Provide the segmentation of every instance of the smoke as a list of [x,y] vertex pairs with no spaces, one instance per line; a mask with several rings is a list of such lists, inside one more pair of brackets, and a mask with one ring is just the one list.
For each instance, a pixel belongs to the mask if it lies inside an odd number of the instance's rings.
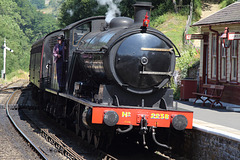
[[112,0],[97,0],[98,4],[101,5],[106,5],[108,6],[108,10],[106,14],[106,19],[105,19],[108,24],[113,18],[115,18],[118,14],[120,17],[121,13],[119,9],[115,3],[119,3],[123,0],[114,0],[116,1]]

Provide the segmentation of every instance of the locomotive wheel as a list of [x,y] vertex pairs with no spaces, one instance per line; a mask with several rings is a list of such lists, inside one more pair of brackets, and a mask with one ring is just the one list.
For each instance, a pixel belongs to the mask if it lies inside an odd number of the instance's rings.
[[80,124],[79,120],[80,122],[80,116],[79,118],[80,114],[80,105],[75,106],[77,107],[76,111],[75,112],[75,132],[77,136],[80,134],[80,129],[79,122]]
[[81,130],[81,136],[82,140],[86,140],[85,139],[87,132],[86,130]]
[[104,141],[103,139],[104,139],[102,135],[102,132],[98,131],[97,130],[94,134],[94,138],[93,136],[94,140],[94,144],[95,148],[102,148],[102,145]]
[[90,145],[92,142],[93,138],[93,134],[92,130],[87,130],[87,141]]
[[75,125],[75,134],[78,136],[80,133],[80,128],[78,123],[76,124]]

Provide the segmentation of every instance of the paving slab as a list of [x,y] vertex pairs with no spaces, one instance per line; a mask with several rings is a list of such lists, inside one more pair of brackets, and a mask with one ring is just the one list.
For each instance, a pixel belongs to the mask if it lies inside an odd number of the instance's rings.
[[193,115],[194,118],[193,123],[193,127],[200,129],[208,130],[209,132],[213,132],[218,133],[222,136],[227,136],[232,138],[230,139],[234,139],[240,141],[240,112],[226,110],[226,108],[222,108],[218,107],[210,108],[210,104],[206,104],[206,106],[202,106],[202,103],[194,104],[192,102],[186,101],[174,101],[179,105],[177,105],[179,108],[189,110],[194,112]]

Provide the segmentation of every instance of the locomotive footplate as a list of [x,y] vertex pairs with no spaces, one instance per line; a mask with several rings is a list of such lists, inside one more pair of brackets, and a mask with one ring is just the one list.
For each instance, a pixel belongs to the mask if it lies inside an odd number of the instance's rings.
[[[116,126],[117,125],[128,125],[139,126],[143,117],[146,117],[145,118],[147,122],[147,126],[152,127],[165,127],[169,128],[172,123],[173,127],[179,130],[188,129],[192,129],[192,126],[193,112],[189,111],[171,110],[157,110],[143,109],[135,108],[137,109],[129,108],[123,108],[98,107],[93,106],[92,109],[92,123],[95,124],[103,124],[106,119],[109,119],[106,121],[114,121]],[[112,116],[106,116],[106,115],[110,110],[112,114]]]

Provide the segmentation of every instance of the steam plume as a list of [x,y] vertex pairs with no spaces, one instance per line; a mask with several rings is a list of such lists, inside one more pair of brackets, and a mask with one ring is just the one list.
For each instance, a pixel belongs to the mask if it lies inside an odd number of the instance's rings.
[[101,5],[106,5],[108,6],[108,10],[106,14],[106,19],[105,19],[108,24],[112,19],[116,17],[116,15],[121,15],[121,13],[119,9],[115,3],[114,2],[119,3],[122,1],[120,0],[116,0],[113,2],[113,0],[97,0],[98,4]]

